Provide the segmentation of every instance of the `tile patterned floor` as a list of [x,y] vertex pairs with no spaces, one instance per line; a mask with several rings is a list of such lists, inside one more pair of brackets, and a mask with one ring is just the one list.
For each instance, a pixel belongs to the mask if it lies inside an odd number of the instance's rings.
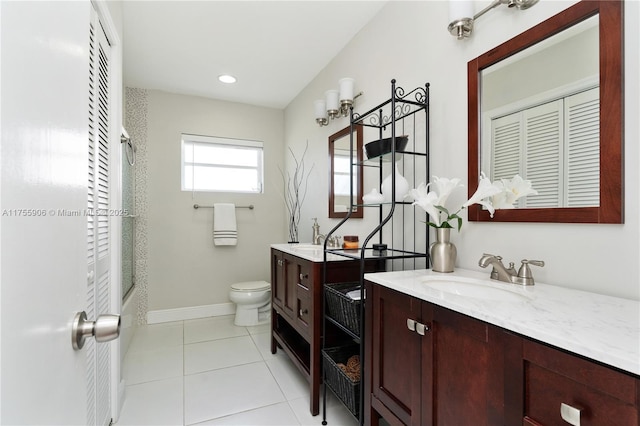
[[[274,355],[270,351],[270,336],[268,326],[238,327],[233,324],[233,315],[144,326],[138,329],[122,366],[126,389],[125,402],[117,426],[184,425],[234,425],[253,426],[272,425],[321,425],[322,415],[312,417],[309,411],[309,391],[307,382],[282,351]],[[330,426],[356,426],[357,422],[329,390],[327,404],[327,421]]]

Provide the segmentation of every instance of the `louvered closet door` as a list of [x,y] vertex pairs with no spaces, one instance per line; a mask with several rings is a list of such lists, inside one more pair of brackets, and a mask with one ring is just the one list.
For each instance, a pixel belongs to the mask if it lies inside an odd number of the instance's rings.
[[523,177],[532,181],[534,187],[538,192],[538,196],[525,198],[525,206],[530,208],[541,207],[555,207],[563,205],[563,193],[564,181],[562,160],[564,148],[562,144],[563,124],[562,118],[563,104],[562,100],[551,102],[523,111],[525,150],[525,165]]
[[600,119],[599,88],[595,88],[566,98],[565,105],[565,134],[566,154],[565,159],[566,181],[566,207],[580,207],[599,206],[600,149],[599,125]]
[[[88,277],[86,290],[87,302],[87,317],[92,320],[103,314],[110,313],[110,218],[108,212],[110,202],[110,47],[107,39],[94,11],[92,15],[90,31],[89,120],[88,221]],[[96,344],[95,339],[87,339],[85,346],[87,353],[87,425],[108,425],[111,419],[110,412],[110,346],[106,344]]]
[[518,174],[522,175],[522,152],[523,138],[521,113],[516,113],[492,120],[492,139],[493,144],[492,148],[491,159],[492,168],[490,177],[492,181],[503,179],[509,179]]

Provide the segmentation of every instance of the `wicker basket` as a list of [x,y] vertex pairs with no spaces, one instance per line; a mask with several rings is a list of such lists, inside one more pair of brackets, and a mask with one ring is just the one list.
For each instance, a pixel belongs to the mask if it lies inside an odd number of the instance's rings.
[[336,364],[341,363],[346,365],[350,357],[354,355],[359,355],[359,345],[351,345],[332,348],[326,348],[322,350],[324,374],[325,374],[325,382],[339,398],[354,416],[359,417],[360,395],[360,381],[355,382],[349,378],[341,368]]
[[359,283],[347,283],[325,284],[325,297],[328,315],[341,324],[356,335],[360,336],[360,308],[361,304],[360,300],[354,300],[345,294],[351,291],[360,289]]

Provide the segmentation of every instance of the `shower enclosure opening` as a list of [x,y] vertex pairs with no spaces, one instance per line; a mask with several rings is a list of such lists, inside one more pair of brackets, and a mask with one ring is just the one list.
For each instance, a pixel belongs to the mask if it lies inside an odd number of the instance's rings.
[[122,160],[122,206],[123,210],[122,223],[122,233],[121,237],[122,253],[121,263],[122,267],[121,275],[122,289],[122,300],[124,301],[134,288],[135,282],[135,221],[137,216],[135,213],[135,162],[136,150],[135,145],[123,127],[121,138]]

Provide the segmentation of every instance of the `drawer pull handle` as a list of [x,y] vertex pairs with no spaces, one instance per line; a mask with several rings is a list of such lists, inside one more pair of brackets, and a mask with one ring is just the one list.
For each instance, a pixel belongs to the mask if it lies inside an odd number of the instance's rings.
[[410,331],[415,332],[416,330],[416,321],[412,319],[408,318],[407,321],[407,327]]
[[560,411],[561,413],[561,418],[566,422],[574,426],[580,426],[580,415],[582,410],[564,403],[561,403]]
[[430,328],[426,325],[421,323],[416,323],[416,331],[419,335],[424,336],[426,331],[430,330],[428,329]]
[[300,311],[299,312],[301,317],[307,314],[308,313],[308,309],[300,309]]
[[302,280],[308,278],[308,274],[304,274],[300,273],[299,276],[300,280]]

